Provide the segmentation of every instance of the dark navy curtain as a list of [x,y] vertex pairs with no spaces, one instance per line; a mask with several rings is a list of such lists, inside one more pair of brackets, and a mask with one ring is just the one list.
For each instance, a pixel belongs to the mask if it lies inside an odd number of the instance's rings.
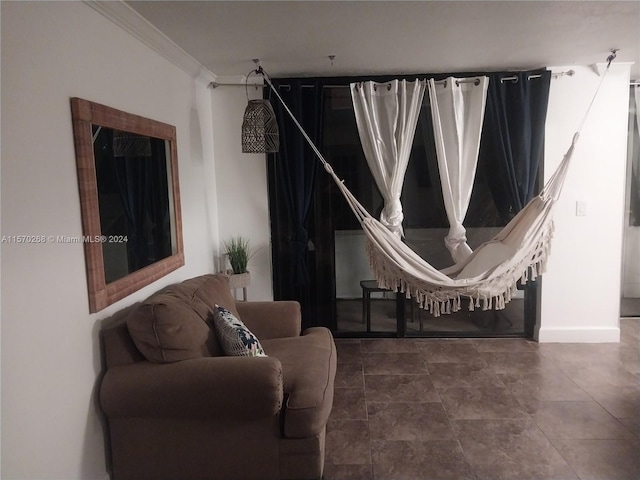
[[129,269],[135,271],[145,264],[145,241],[142,221],[145,212],[148,187],[148,177],[145,173],[146,162],[144,158],[114,157],[113,162],[113,167],[122,203],[128,222],[128,238],[127,245]]
[[487,180],[502,222],[506,224],[537,192],[537,177],[539,166],[544,154],[544,136],[551,75],[551,71],[543,70],[536,71],[495,73],[490,75],[484,123],[480,148],[478,168],[488,173]]
[[[130,271],[135,271],[159,260],[171,255],[169,204],[167,184],[167,170],[164,157],[115,157],[112,163],[118,190],[127,222],[127,243],[129,267]],[[108,232],[108,225],[104,225],[103,232]]]
[[[277,117],[280,135],[280,150],[272,158],[276,179],[275,192],[279,202],[287,213],[286,218],[280,218],[278,229],[273,233],[279,237],[273,240],[279,251],[279,266],[284,267],[283,271],[278,272],[279,277],[278,286],[280,298],[300,301],[304,310],[309,301],[310,280],[310,251],[314,248],[309,236],[309,220],[316,177],[319,166],[319,161],[280,102],[272,94],[271,99]],[[316,146],[321,146],[322,108],[322,84],[318,81],[312,82],[297,80],[273,80],[274,85],[293,114],[298,120]]]

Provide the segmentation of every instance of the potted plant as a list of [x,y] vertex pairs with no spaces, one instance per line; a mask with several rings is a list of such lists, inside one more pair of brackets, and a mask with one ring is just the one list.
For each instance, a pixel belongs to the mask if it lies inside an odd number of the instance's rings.
[[250,281],[250,275],[247,269],[248,262],[252,255],[249,240],[241,236],[233,237],[229,240],[224,242],[224,252],[231,266],[231,271],[227,272],[230,278],[230,284],[231,288],[246,288]]

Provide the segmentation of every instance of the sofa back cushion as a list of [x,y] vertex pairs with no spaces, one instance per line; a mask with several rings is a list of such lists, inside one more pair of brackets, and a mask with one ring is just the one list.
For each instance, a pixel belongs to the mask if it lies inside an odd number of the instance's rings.
[[231,292],[229,284],[229,277],[219,274],[210,274],[189,279],[161,290],[159,293],[171,293],[182,298],[189,303],[192,307],[201,317],[210,319],[216,304],[222,306],[228,310],[239,319],[240,317],[236,308],[236,302]]
[[231,294],[227,277],[220,275],[203,275],[165,288],[150,297],[131,313],[127,319],[127,327],[136,346],[147,360],[160,363],[166,363],[208,356],[217,356],[223,354],[213,328],[213,312],[216,304],[223,306],[236,315],[235,300]]
[[211,356],[214,350],[215,335],[209,326],[190,306],[171,295],[158,295],[142,304],[127,322],[130,334],[141,353],[150,361],[161,363],[167,363],[207,356]]

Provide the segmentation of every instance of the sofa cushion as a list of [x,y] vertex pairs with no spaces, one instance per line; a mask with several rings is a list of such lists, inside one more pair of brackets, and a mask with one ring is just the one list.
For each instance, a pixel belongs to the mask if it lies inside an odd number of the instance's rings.
[[267,355],[277,358],[282,364],[285,401],[284,426],[284,435],[288,438],[305,438],[319,435],[325,426],[333,405],[334,383],[336,368],[336,352],[333,338],[329,330],[323,327],[315,327],[305,330],[301,336],[266,340],[262,344]]
[[235,302],[230,290],[228,277],[218,274],[207,274],[165,287],[146,300],[128,316],[126,323],[130,334],[138,350],[150,361],[165,363],[207,356],[216,356],[224,354],[211,327],[213,323],[213,311],[216,304],[224,307],[238,318]]
[[222,306],[228,310],[239,319],[240,317],[236,308],[236,302],[231,292],[228,277],[220,274],[208,274],[186,280],[177,284],[171,285],[158,292],[158,294],[171,294],[187,303],[204,319],[210,321],[212,320],[211,316],[216,304]]
[[[229,277],[221,274],[214,274],[201,277],[201,282],[191,298],[201,300],[213,309],[214,305],[219,305],[227,309],[235,316],[240,319],[240,316],[236,308],[236,301],[231,292],[231,288],[229,282]],[[199,279],[191,279],[182,283],[183,286],[188,286],[192,282]]]
[[266,356],[262,346],[256,336],[245,326],[243,322],[233,315],[230,311],[223,307],[215,305],[214,314],[214,324],[216,334],[222,348],[226,355],[237,356]]
[[127,319],[127,326],[130,334],[136,346],[148,361],[160,363],[167,363],[207,356],[211,356],[215,348],[216,339],[209,326],[193,308],[171,293],[165,293],[155,295],[140,305]]

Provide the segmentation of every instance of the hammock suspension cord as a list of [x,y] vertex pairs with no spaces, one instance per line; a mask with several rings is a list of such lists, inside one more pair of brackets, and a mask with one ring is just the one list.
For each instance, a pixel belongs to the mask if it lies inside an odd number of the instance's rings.
[[260,66],[256,72],[262,74],[266,82],[277,97],[290,117],[325,169],[332,177],[341,191],[346,197],[354,213],[360,222],[366,218],[372,217],[347,189],[344,185],[344,180],[340,179],[306,132],[272,83],[269,77]]

